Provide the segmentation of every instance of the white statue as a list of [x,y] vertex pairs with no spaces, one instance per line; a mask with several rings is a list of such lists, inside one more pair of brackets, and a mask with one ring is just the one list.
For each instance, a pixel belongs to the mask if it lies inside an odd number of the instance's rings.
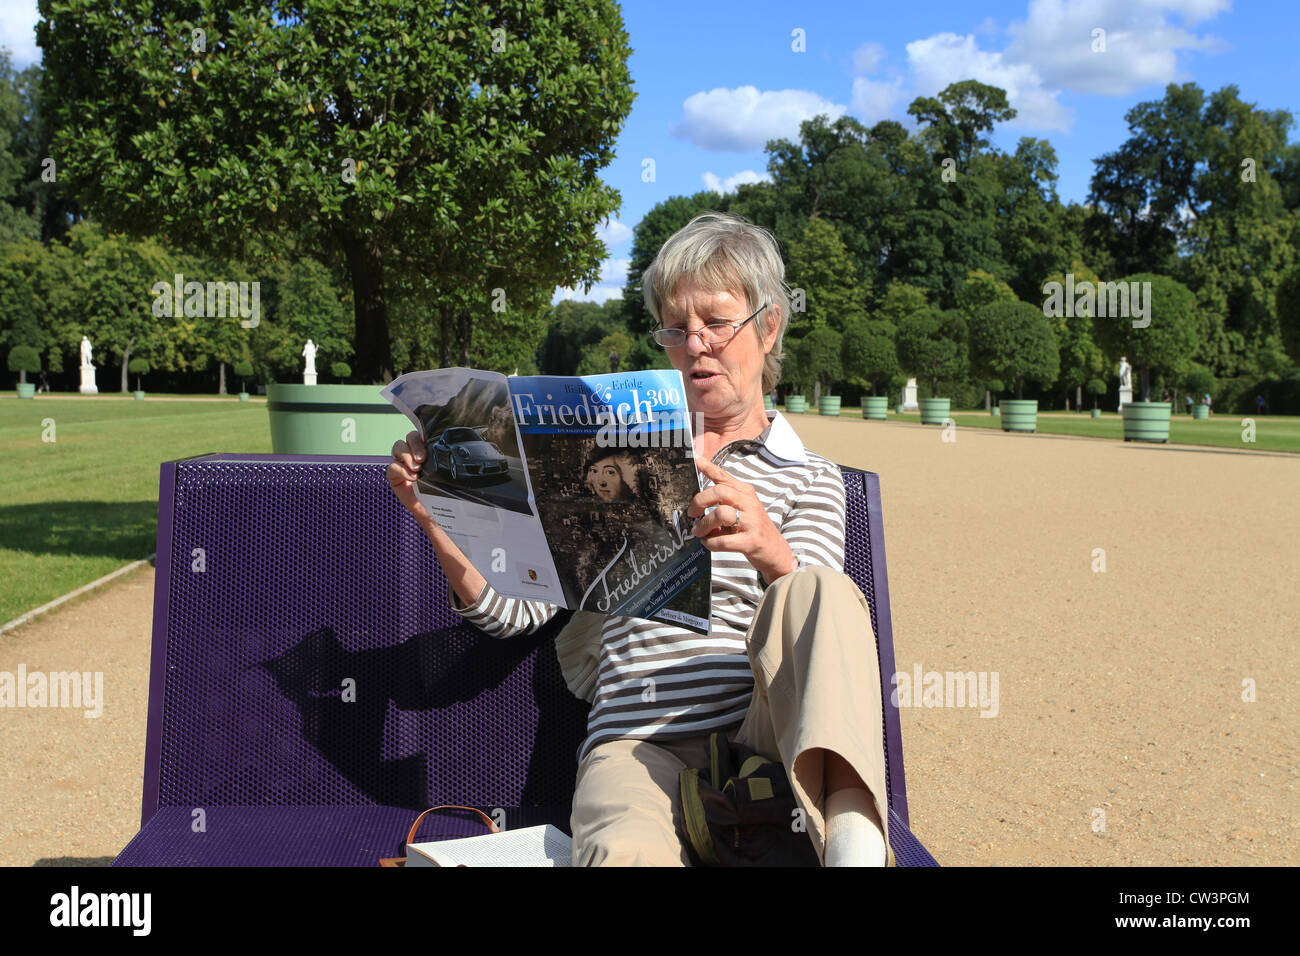
[[1131,389],[1131,365],[1126,361],[1126,357],[1122,356],[1119,365],[1118,371],[1121,389]]
[[96,371],[92,361],[92,347],[88,337],[83,335],[80,350],[81,358],[80,375],[81,379],[79,389],[80,394],[97,394]]
[[309,338],[301,353],[306,361],[303,377],[303,383],[307,385],[317,385],[317,374],[315,366],[315,360],[317,348],[312,340]]

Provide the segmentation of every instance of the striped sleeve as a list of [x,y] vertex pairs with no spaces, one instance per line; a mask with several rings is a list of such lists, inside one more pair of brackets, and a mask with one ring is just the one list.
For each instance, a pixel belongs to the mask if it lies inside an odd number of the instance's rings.
[[448,587],[449,603],[452,609],[462,616],[469,623],[495,638],[507,638],[534,632],[552,618],[560,609],[558,605],[542,602],[502,596],[486,582],[474,604],[465,605],[453,589]]
[[801,491],[781,527],[781,532],[800,561],[801,565],[821,565],[843,572],[844,566],[846,524],[846,507],[844,481],[837,465],[828,461],[813,476],[807,487]]

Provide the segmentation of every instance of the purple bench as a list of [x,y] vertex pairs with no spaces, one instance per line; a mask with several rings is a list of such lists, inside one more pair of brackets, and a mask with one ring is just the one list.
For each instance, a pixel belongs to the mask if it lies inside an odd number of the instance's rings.
[[[589,706],[566,690],[551,641],[570,615],[564,611],[535,634],[495,641],[464,622],[448,605],[446,582],[427,539],[392,495],[384,475],[387,458],[215,454],[161,465],[154,619],[141,828],[113,865],[376,865],[380,857],[402,856],[405,833],[420,810],[445,803],[501,812],[508,829],[551,822],[567,832],[579,748]],[[909,831],[898,710],[889,703],[894,665],[877,475],[844,467],[848,498],[847,570],[867,597],[880,640],[892,843],[899,865],[934,865],[934,860]],[[481,834],[483,825],[470,815],[445,812],[425,819],[421,841]]]

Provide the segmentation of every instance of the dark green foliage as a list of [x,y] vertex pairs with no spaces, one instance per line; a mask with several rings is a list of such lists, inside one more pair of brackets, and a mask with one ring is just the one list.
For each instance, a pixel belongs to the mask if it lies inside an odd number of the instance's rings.
[[1011,383],[1017,399],[1023,398],[1023,383],[1027,379],[1046,385],[1051,384],[1059,373],[1059,345],[1055,331],[1041,309],[1025,302],[1000,300],[981,306],[972,312],[969,327],[971,368],[978,377],[995,377]]
[[931,306],[913,313],[902,320],[898,326],[896,345],[899,362],[905,372],[929,383],[932,397],[938,397],[938,382],[961,375],[967,363],[967,334],[965,321],[958,310],[943,311]]

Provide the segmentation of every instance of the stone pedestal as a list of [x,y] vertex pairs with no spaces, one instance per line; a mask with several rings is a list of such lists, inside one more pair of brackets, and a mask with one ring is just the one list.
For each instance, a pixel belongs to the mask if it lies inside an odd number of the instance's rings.
[[902,404],[905,412],[918,411],[919,407],[917,396],[917,382],[915,378],[909,378],[902,392]]
[[1133,400],[1131,387],[1127,388],[1121,387],[1119,390],[1119,405],[1118,410],[1122,411],[1125,405],[1131,404]]
[[317,373],[313,371],[309,372],[304,372],[303,377],[303,384],[314,386],[317,384]]
[[98,394],[96,379],[96,370],[94,366],[87,367],[83,365],[80,369],[81,379],[79,390],[80,394]]

